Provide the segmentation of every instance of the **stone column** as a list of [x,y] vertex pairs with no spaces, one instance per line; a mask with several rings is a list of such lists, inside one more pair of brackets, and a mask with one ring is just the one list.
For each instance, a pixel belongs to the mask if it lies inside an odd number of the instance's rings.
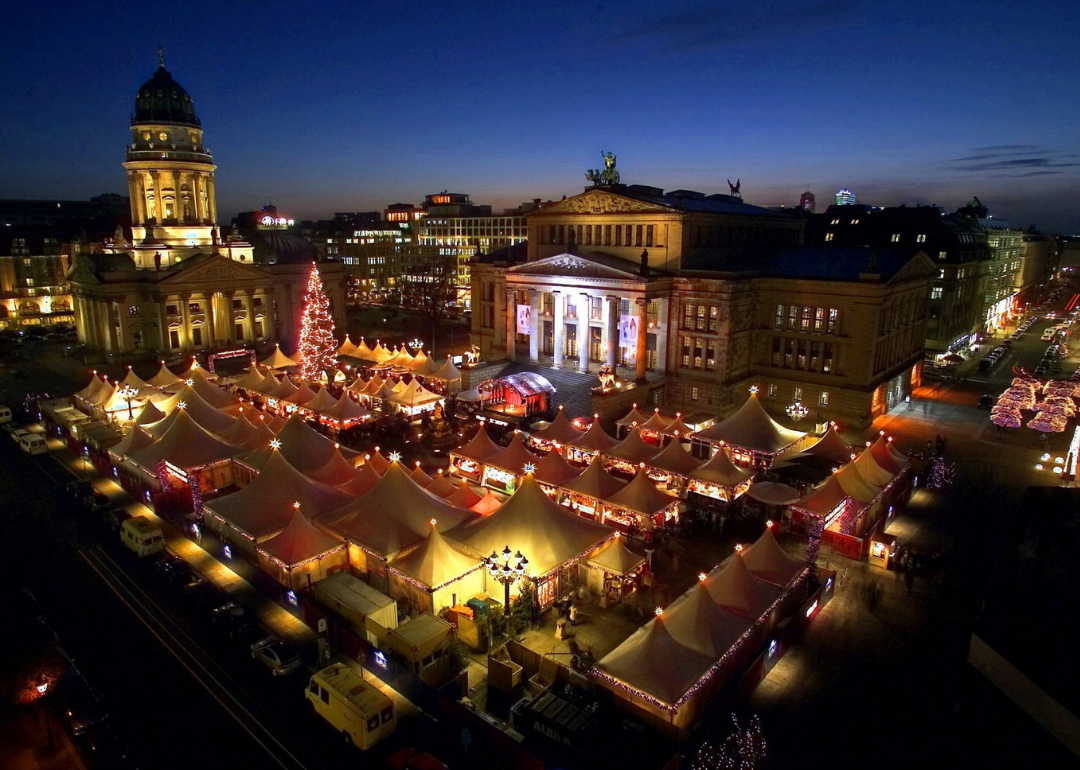
[[617,359],[619,336],[618,330],[619,324],[619,297],[610,294],[606,299],[604,310],[603,340],[606,351],[606,362],[614,371],[617,364]]
[[166,311],[166,298],[159,297],[157,302],[159,331],[159,343],[157,347],[163,354],[171,350],[169,343],[169,336],[168,317]]
[[224,296],[223,302],[227,309],[225,315],[225,338],[230,347],[235,343],[235,311],[233,307],[234,290],[227,290],[223,292]]
[[529,360],[533,363],[538,363],[539,359],[539,340],[540,320],[540,301],[539,303],[540,292],[536,289],[529,289],[531,323],[529,337]]
[[557,290],[552,292],[553,298],[553,360],[552,364],[554,368],[563,368],[564,343],[564,311],[563,307],[564,301],[563,293]]
[[211,349],[216,345],[216,333],[215,324],[216,318],[214,310],[214,303],[215,297],[214,292],[204,292],[205,302],[205,327],[207,331],[206,348]]
[[657,317],[657,324],[655,328],[657,360],[655,370],[659,374],[666,374],[667,370],[668,350],[669,299],[662,298],[658,301],[659,305]]
[[142,186],[139,172],[131,171],[128,172],[129,184],[129,192],[134,226],[138,226],[142,224],[145,219],[145,200],[142,194]]
[[506,355],[508,360],[514,360],[516,357],[516,311],[514,299],[514,291],[508,287],[505,292],[506,312],[505,311],[506,327]]
[[648,301],[645,297],[636,299],[638,313],[637,346],[635,358],[635,382],[640,383],[646,383],[647,340],[647,330],[648,318],[647,309]]
[[154,201],[154,209],[153,216],[156,222],[161,223],[163,216],[163,206],[161,184],[161,174],[156,170],[151,170],[150,173],[153,185]]
[[117,330],[118,318],[115,304],[109,300],[106,307],[107,311],[107,316],[109,347],[110,352],[114,354],[120,351],[120,341],[118,337]]
[[577,316],[577,336],[578,370],[583,373],[588,371],[590,339],[590,329],[589,320],[591,312],[590,296],[583,292],[578,295]]
[[190,306],[191,292],[184,292],[179,295],[180,299],[182,319],[181,335],[181,349],[188,349],[193,347],[192,336],[192,330],[190,314]]
[[247,340],[252,342],[256,342],[255,323],[256,323],[254,305],[253,290],[249,289],[244,294],[243,299],[246,315]]
[[216,198],[213,174],[211,173],[207,175],[207,184],[208,224],[215,224],[217,211],[216,204]]

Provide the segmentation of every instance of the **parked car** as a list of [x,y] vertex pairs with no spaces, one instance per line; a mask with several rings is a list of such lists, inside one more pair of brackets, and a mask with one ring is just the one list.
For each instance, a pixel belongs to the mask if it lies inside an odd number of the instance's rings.
[[95,490],[91,482],[84,480],[73,480],[64,485],[65,490],[74,497],[80,500],[93,495]]
[[23,452],[30,455],[46,454],[48,451],[48,447],[44,437],[39,434],[28,432],[18,438],[18,445]]
[[0,404],[0,424],[4,424],[11,423],[13,419],[12,409],[9,406]]
[[155,570],[168,584],[176,586],[182,586],[188,584],[192,578],[192,572],[190,567],[185,560],[178,556],[172,555],[168,555],[155,564]]
[[103,523],[111,529],[114,533],[118,532],[125,521],[132,518],[132,514],[124,508],[113,508],[108,510],[102,515]]
[[22,428],[18,428],[11,431],[9,434],[13,441],[18,445],[24,435],[30,435],[30,431]]
[[208,612],[213,608],[220,606],[229,600],[227,596],[211,582],[197,576],[196,578],[184,586],[183,598],[194,608]]
[[303,665],[303,661],[299,652],[293,645],[286,641],[275,637],[267,637],[251,645],[252,657],[269,667],[274,676],[284,676],[299,670]]
[[82,735],[93,726],[102,722],[108,717],[108,710],[100,698],[80,672],[74,671],[62,680],[58,687],[58,697],[62,717],[67,728],[76,736]]
[[254,638],[258,632],[257,627],[253,621],[251,615],[245,607],[234,602],[228,602],[210,611],[212,623],[231,639],[241,640]]
[[102,512],[110,507],[111,502],[107,496],[99,492],[95,492],[83,498],[83,504],[87,507],[94,513]]

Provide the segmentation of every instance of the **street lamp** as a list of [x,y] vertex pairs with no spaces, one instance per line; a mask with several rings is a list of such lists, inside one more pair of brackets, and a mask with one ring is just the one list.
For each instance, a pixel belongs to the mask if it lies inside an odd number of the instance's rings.
[[522,555],[520,551],[512,554],[508,544],[501,554],[494,552],[482,560],[493,578],[504,585],[504,603],[505,611],[509,613],[510,601],[510,586],[524,575],[528,567],[528,559]]
[[785,407],[785,411],[792,420],[793,422],[797,423],[806,417],[810,410],[802,404],[800,400],[796,400],[792,403]]

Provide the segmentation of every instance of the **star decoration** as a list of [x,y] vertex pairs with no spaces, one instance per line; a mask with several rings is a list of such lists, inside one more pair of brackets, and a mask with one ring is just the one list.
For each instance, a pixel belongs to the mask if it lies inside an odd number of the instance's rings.
[[178,404],[178,408],[183,409],[187,408],[186,407],[186,402],[182,401],[181,400]]
[[281,447],[281,442],[277,439],[272,439],[269,443],[269,445],[272,449],[277,450]]

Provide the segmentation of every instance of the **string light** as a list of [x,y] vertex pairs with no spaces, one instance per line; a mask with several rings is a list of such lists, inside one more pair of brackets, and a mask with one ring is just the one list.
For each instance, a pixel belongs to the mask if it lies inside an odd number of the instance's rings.
[[303,307],[301,317],[302,324],[298,352],[300,356],[300,369],[301,377],[307,380],[316,378],[319,374],[335,368],[337,346],[333,319],[330,310],[329,300],[324,290],[317,267],[313,261],[306,291],[303,300]]

